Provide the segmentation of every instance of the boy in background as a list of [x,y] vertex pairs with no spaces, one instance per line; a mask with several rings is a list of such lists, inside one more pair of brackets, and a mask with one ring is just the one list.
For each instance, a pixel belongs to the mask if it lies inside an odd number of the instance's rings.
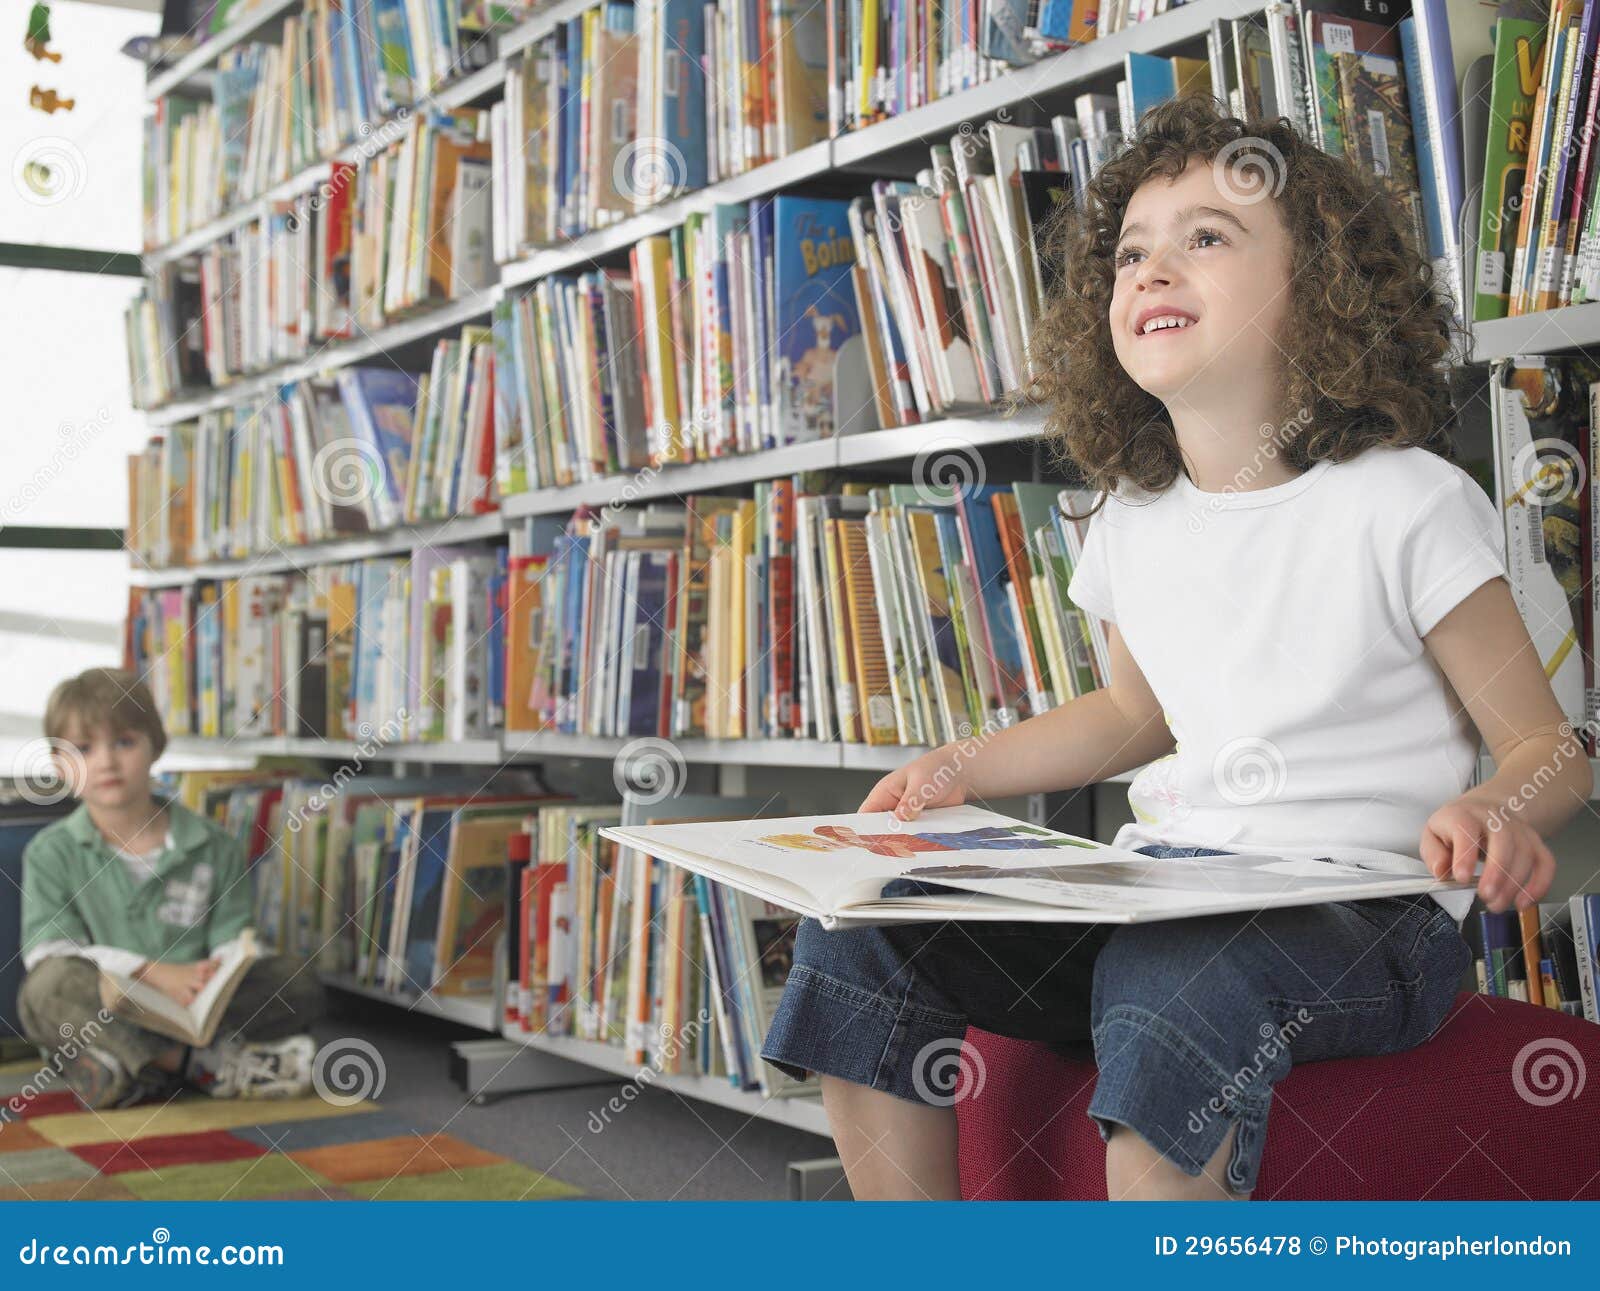
[[218,968],[220,956],[251,922],[252,892],[243,845],[226,831],[176,801],[153,796],[149,770],[167,741],[150,689],[130,672],[98,667],[60,684],[49,699],[43,723],[59,769],[80,806],[33,837],[23,855],[22,948],[26,976],[17,999],[23,1029],[32,1042],[53,1051],[65,1035],[81,1037],[60,1067],[82,1103],[91,1108],[128,1106],[152,1098],[169,1098],[186,1083],[221,1097],[288,1097],[309,1091],[315,1044],[306,1030],[325,1008],[324,991],[307,960],[281,955],[259,957],[247,971],[210,1047],[195,1049],[116,1017],[101,1025],[100,972],[104,969],[141,979],[183,1005],[190,1004]]

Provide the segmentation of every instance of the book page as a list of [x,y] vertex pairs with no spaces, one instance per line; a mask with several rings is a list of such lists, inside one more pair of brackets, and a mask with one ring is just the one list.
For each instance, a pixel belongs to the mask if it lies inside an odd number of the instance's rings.
[[760,819],[754,821],[609,828],[601,832],[641,850],[809,914],[836,914],[857,904],[875,901],[887,881],[941,860],[980,859],[986,866],[1009,870],[1047,866],[1148,860],[1139,854],[1022,822],[981,808],[960,806],[932,809],[913,822],[901,821],[888,812]]
[[[1373,853],[1368,863],[1255,853],[1160,859],[1021,822],[980,808],[963,806],[931,809],[909,823],[881,813],[609,828],[601,832],[650,854],[833,924],[923,918],[1048,918],[1127,921],[1425,892],[1459,885],[1437,881],[1417,859]],[[918,879],[945,890],[883,898],[883,886],[894,877]]]

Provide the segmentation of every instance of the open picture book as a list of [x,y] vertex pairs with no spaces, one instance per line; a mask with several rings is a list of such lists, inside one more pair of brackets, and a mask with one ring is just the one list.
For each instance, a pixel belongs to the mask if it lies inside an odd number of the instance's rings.
[[250,966],[259,953],[253,930],[247,929],[225,950],[218,968],[190,1005],[184,1006],[149,983],[103,969],[99,978],[102,1005],[116,1016],[151,1031],[194,1046],[208,1046],[214,1038],[226,1010]]
[[[1161,859],[1039,827],[973,806],[932,808],[910,823],[882,813],[756,819],[731,823],[692,823],[603,827],[602,836],[818,920],[826,927],[941,919],[1131,923],[1282,906],[1365,899],[1473,886],[1434,878],[1419,859],[1374,852],[1372,861],[1309,859],[1257,853]],[[948,890],[884,897],[884,885],[896,878],[916,879]]]

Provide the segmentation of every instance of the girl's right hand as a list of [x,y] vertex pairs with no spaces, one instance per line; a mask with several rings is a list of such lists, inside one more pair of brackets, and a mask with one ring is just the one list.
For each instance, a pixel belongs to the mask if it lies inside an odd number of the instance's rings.
[[965,804],[969,792],[962,766],[962,756],[957,745],[944,745],[929,751],[881,778],[860,805],[858,812],[892,811],[900,820],[913,820],[926,808]]

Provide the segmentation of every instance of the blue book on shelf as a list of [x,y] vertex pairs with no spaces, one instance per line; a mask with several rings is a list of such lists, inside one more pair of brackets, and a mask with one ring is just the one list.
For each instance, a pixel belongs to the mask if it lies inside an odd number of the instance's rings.
[[637,611],[636,635],[625,658],[629,658],[632,674],[624,735],[658,735],[660,726],[662,672],[665,636],[664,618],[668,591],[669,552],[643,551],[640,555],[635,592]]
[[994,658],[1001,677],[1003,703],[1019,707],[1023,710],[1010,715],[1014,721],[1031,715],[1021,643],[1017,638],[1006,592],[1010,580],[992,497],[1010,490],[1001,485],[984,485],[965,490],[958,502],[958,513],[964,525],[974,564],[973,576],[982,598]]
[[1435,170],[1434,142],[1429,129],[1428,115],[1422,101],[1422,69],[1415,28],[1415,19],[1409,16],[1399,21],[1399,33],[1407,85],[1411,88],[1412,126],[1423,206],[1427,256],[1436,260],[1445,254],[1446,244],[1439,190]]
[[405,932],[403,989],[417,991],[430,990],[434,981],[439,913],[448,873],[448,853],[456,809],[452,806],[425,809],[421,814]]
[[337,386],[353,431],[370,452],[381,473],[382,496],[385,504],[381,509],[391,525],[400,522],[419,385],[417,376],[391,367],[355,367],[342,369],[337,376]]
[[704,65],[705,25],[702,0],[663,0],[658,20],[665,39],[662,87],[664,138],[682,160],[682,166],[670,168],[672,179],[678,182],[675,190],[694,190],[707,186],[706,93]]
[[1170,58],[1133,51],[1124,55],[1124,74],[1128,83],[1135,125],[1146,110],[1175,97],[1177,92],[1176,71]]
[[1508,997],[1507,978],[1517,975],[1513,960],[1521,945],[1520,932],[1516,915],[1513,911],[1495,912],[1480,910],[1479,921],[1483,943],[1486,981],[1491,995]]
[[[771,206],[775,231],[775,316],[773,326],[778,355],[776,388],[778,443],[790,443],[830,436],[835,432],[836,382],[843,358],[853,351],[864,351],[852,277],[854,245],[850,227],[848,201],[780,195]],[[864,354],[860,354],[860,371],[865,371]]]

